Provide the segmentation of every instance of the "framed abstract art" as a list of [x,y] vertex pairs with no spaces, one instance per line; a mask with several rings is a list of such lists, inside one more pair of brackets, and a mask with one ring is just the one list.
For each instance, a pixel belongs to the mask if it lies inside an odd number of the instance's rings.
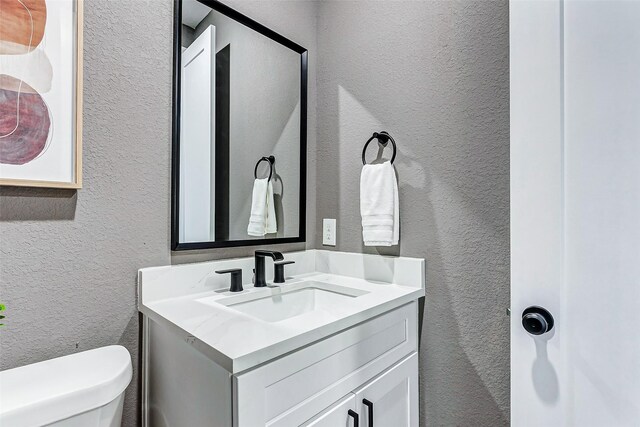
[[82,41],[83,29],[82,0],[0,0],[0,185],[78,189],[82,187]]

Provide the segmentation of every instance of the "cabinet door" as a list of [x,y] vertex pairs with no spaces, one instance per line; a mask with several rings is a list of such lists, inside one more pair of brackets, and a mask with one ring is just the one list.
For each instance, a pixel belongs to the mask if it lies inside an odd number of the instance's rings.
[[356,391],[356,403],[357,411],[360,415],[360,427],[418,427],[419,404],[418,391],[418,356],[415,352]]
[[356,417],[358,416],[355,412],[356,400],[355,395],[351,393],[312,419],[301,425],[304,427],[359,427],[353,422],[355,421],[354,416],[349,414],[349,411],[352,411]]

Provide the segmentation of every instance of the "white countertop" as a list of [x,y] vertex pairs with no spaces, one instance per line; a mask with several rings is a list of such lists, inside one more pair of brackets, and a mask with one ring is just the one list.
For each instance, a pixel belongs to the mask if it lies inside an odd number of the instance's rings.
[[[235,374],[249,369],[424,296],[424,260],[322,251],[313,250],[284,255],[286,259],[295,259],[298,267],[289,269],[293,274],[287,276],[287,282],[277,287],[257,288],[247,285],[242,293],[230,293],[219,285],[228,287],[228,277],[216,275],[212,271],[233,266],[251,271],[253,258],[247,258],[178,266],[162,267],[141,270],[139,278],[139,310],[159,325],[169,328],[225,369]],[[359,294],[332,306],[330,312],[312,311],[279,321],[266,321],[224,305],[225,301],[261,298],[288,292],[309,285],[309,281],[352,289]],[[245,273],[244,282],[251,281],[251,276]],[[394,277],[404,284],[390,283]],[[326,270],[340,271],[340,275]],[[266,271],[273,270],[269,263]],[[376,266],[372,270],[367,265]]]

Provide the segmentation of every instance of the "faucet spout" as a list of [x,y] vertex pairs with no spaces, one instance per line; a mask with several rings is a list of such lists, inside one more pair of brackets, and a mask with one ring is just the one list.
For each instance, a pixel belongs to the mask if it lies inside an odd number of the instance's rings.
[[276,251],[260,250],[255,250],[255,276],[254,287],[263,287],[267,286],[265,275],[265,258],[268,257],[272,258],[275,261],[280,261],[284,260],[282,253]]
[[256,250],[255,253],[255,257],[270,257],[275,261],[280,261],[284,260],[283,254],[277,251],[261,250]]

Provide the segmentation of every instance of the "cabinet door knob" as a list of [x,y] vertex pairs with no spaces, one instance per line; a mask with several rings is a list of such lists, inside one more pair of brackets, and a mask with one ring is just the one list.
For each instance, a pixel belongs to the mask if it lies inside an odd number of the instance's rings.
[[554,321],[553,317],[549,311],[539,306],[531,306],[524,310],[522,314],[522,325],[527,332],[533,335],[541,335],[550,331],[551,331],[554,325]]
[[368,427],[373,427],[374,425],[373,417],[374,415],[374,406],[373,402],[372,402],[367,399],[363,399],[363,403],[368,409]]
[[359,414],[356,412],[350,409],[348,411],[348,415],[353,418],[354,422],[354,427],[359,427]]

